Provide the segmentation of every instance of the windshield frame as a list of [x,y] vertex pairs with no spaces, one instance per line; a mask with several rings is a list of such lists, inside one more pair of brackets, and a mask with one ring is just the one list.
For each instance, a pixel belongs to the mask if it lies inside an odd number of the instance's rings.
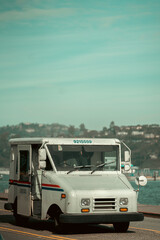
[[[73,145],[69,144],[67,145],[63,145],[47,143],[45,147],[49,156],[49,157],[52,162],[53,169],[56,173],[75,174],[78,172],[79,173],[84,173],[88,174],[88,173],[92,174],[96,172],[99,173],[111,173],[120,172],[121,170],[120,166],[121,156],[121,151],[120,144],[108,145],[87,145],[81,144],[83,145],[77,144],[79,145]],[[108,166],[111,164],[104,164],[104,166],[99,168],[98,165],[101,165],[105,162],[100,162],[99,164],[95,164],[93,165],[92,163],[83,165],[83,164],[76,165],[69,169],[58,169],[57,165],[49,146],[53,146],[51,147],[53,148],[57,147],[57,151],[54,152],[60,153],[64,153],[66,151],[62,151],[65,149],[66,150],[68,146],[70,149],[70,146],[72,150],[77,148],[78,149],[82,149],[84,148],[85,150],[90,149],[94,150],[96,148],[100,149],[100,148],[104,149],[111,148],[115,150],[113,151],[110,152],[116,152],[116,160],[115,158],[116,163],[115,168],[117,169],[111,170],[113,169],[109,170],[110,169],[104,170],[105,165],[106,166]],[[93,167],[94,168],[88,169],[90,170],[87,169],[89,165]],[[86,152],[90,154],[91,154],[91,152],[85,151],[86,154]],[[94,151],[93,151],[94,153],[98,151]],[[100,151],[99,151],[99,152],[104,153]],[[67,151],[70,152],[72,151]]]

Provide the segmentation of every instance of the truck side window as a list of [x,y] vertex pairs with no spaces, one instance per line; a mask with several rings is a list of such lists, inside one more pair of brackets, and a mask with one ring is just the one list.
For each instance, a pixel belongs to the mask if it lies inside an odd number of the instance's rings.
[[25,181],[29,181],[29,177],[28,173],[29,167],[29,151],[25,150],[21,151],[20,152],[20,180]]
[[16,157],[16,174],[18,174],[18,157]]

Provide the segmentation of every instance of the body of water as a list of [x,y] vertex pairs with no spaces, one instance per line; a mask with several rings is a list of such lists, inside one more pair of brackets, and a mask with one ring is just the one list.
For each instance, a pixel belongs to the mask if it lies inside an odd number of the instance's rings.
[[[142,187],[140,185],[140,189],[138,195],[138,203],[148,205],[160,205],[160,181],[158,180],[156,181],[148,181],[146,186]],[[134,181],[132,182],[130,182],[134,189],[138,189],[138,187],[135,183]]]
[[[140,190],[138,196],[138,203],[148,205],[160,205],[160,181],[158,180],[156,181],[148,181],[147,185],[143,187],[140,187]],[[4,192],[5,189],[8,189],[9,183],[8,185],[9,175],[3,175],[3,179],[0,180],[0,192]],[[130,181],[131,185],[136,189],[138,188],[134,181]]]
[[9,186],[9,175],[3,175],[3,177],[4,178],[0,179],[0,193],[4,192],[6,188],[7,190]]

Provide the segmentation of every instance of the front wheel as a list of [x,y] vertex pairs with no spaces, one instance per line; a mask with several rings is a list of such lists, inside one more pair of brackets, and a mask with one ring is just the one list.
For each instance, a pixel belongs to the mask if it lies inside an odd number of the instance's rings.
[[63,233],[67,232],[68,229],[67,228],[68,224],[60,223],[59,219],[59,215],[58,217],[54,217],[54,229],[56,233]]
[[62,227],[61,223],[59,221],[59,217],[54,217],[54,228],[56,233],[61,233],[63,228]]
[[129,222],[120,222],[116,223],[113,223],[113,224],[115,231],[115,232],[120,233],[128,232],[127,231],[129,226]]

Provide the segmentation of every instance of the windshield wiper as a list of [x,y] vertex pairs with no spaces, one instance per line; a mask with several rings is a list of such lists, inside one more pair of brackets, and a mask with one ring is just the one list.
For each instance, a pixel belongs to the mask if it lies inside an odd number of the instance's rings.
[[115,162],[116,161],[114,161],[107,163],[103,163],[96,166],[95,169],[90,173],[92,174],[100,168]]
[[75,166],[74,168],[67,172],[67,174],[71,173],[71,172],[85,168],[89,168],[93,166],[94,165],[85,165],[83,166]]

